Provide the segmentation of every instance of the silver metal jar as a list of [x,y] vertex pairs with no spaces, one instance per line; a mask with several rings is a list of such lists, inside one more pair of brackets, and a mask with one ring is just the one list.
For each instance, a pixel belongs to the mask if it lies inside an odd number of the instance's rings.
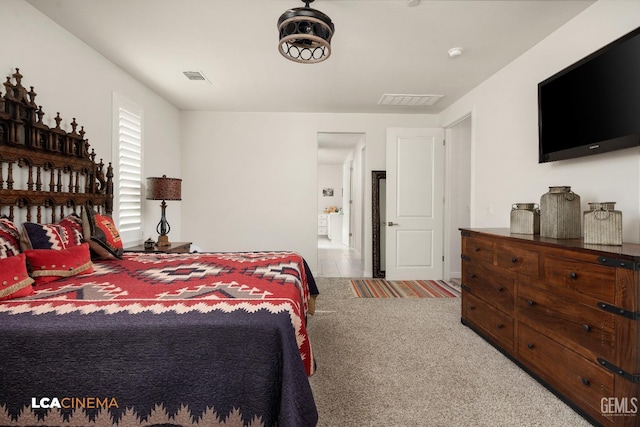
[[518,234],[529,234],[531,235],[540,233],[540,212],[538,204],[534,203],[516,203],[512,205],[512,209],[510,215],[510,232]]
[[590,210],[583,213],[584,225],[584,244],[622,245],[622,212],[615,210],[615,202],[614,202],[589,203]]
[[580,196],[571,191],[571,186],[550,186],[548,192],[542,195],[540,205],[541,218],[540,221],[540,236],[561,239],[565,239],[580,238],[582,233],[581,218]]

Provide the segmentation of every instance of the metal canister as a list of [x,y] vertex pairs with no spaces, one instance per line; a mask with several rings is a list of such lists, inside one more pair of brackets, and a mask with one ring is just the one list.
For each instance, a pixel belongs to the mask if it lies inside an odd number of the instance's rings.
[[542,195],[540,205],[540,235],[544,237],[548,237],[560,239],[565,239],[580,238],[582,233],[581,218],[580,196],[573,192],[570,186],[550,186],[548,192]]
[[510,232],[518,234],[529,234],[531,235],[540,233],[540,212],[538,204],[534,203],[516,203],[512,205],[512,209],[510,215]]
[[583,213],[584,225],[584,243],[589,244],[614,245],[622,245],[622,212],[615,210],[615,202],[594,202],[589,204],[590,210]]

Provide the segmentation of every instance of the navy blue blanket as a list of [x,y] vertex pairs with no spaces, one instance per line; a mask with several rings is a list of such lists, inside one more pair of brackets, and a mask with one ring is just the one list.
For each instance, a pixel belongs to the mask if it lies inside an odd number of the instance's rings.
[[[31,314],[5,316],[0,337],[0,400],[14,420],[35,397],[37,404],[44,398],[55,399],[70,407],[74,398],[84,398],[85,406],[94,406],[83,411],[73,407],[61,408],[65,417],[85,416],[92,422],[98,412],[108,412],[111,424],[121,424],[126,408],[133,408],[139,420],[148,420],[157,404],[162,404],[170,425],[185,425],[173,419],[184,405],[193,422],[199,420],[208,409],[223,421],[239,409],[243,425],[251,425],[308,426],[316,426],[317,414],[307,377],[299,374],[303,369],[295,340],[287,339],[292,335],[281,332],[292,327],[288,312],[276,314],[261,310],[251,314],[244,311],[238,311],[220,316],[195,312],[185,314],[165,313],[161,315],[146,313],[136,314],[134,323],[129,313],[111,314],[106,323],[104,314],[43,314],[37,327],[30,324]],[[42,407],[33,411],[42,417],[49,411]],[[92,405],[87,405],[87,398],[99,399]]]

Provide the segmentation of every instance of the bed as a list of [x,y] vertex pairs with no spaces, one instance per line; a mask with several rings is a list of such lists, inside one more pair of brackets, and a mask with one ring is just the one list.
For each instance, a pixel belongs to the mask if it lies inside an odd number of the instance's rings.
[[315,361],[306,327],[318,291],[306,261],[297,253],[287,251],[172,254],[122,251],[116,226],[110,218],[113,208],[113,168],[97,160],[75,118],[70,123],[71,131],[62,130],[60,114],[55,117],[55,128],[46,125],[33,88],[26,90],[19,69],[5,81],[0,104],[0,425],[86,426],[316,426],[318,415],[308,379],[315,371]]

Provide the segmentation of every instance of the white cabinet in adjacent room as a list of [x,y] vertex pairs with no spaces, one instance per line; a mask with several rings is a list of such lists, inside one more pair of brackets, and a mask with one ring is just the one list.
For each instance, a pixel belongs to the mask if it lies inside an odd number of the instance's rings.
[[318,235],[321,236],[327,236],[328,234],[328,219],[329,215],[327,214],[318,214]]

